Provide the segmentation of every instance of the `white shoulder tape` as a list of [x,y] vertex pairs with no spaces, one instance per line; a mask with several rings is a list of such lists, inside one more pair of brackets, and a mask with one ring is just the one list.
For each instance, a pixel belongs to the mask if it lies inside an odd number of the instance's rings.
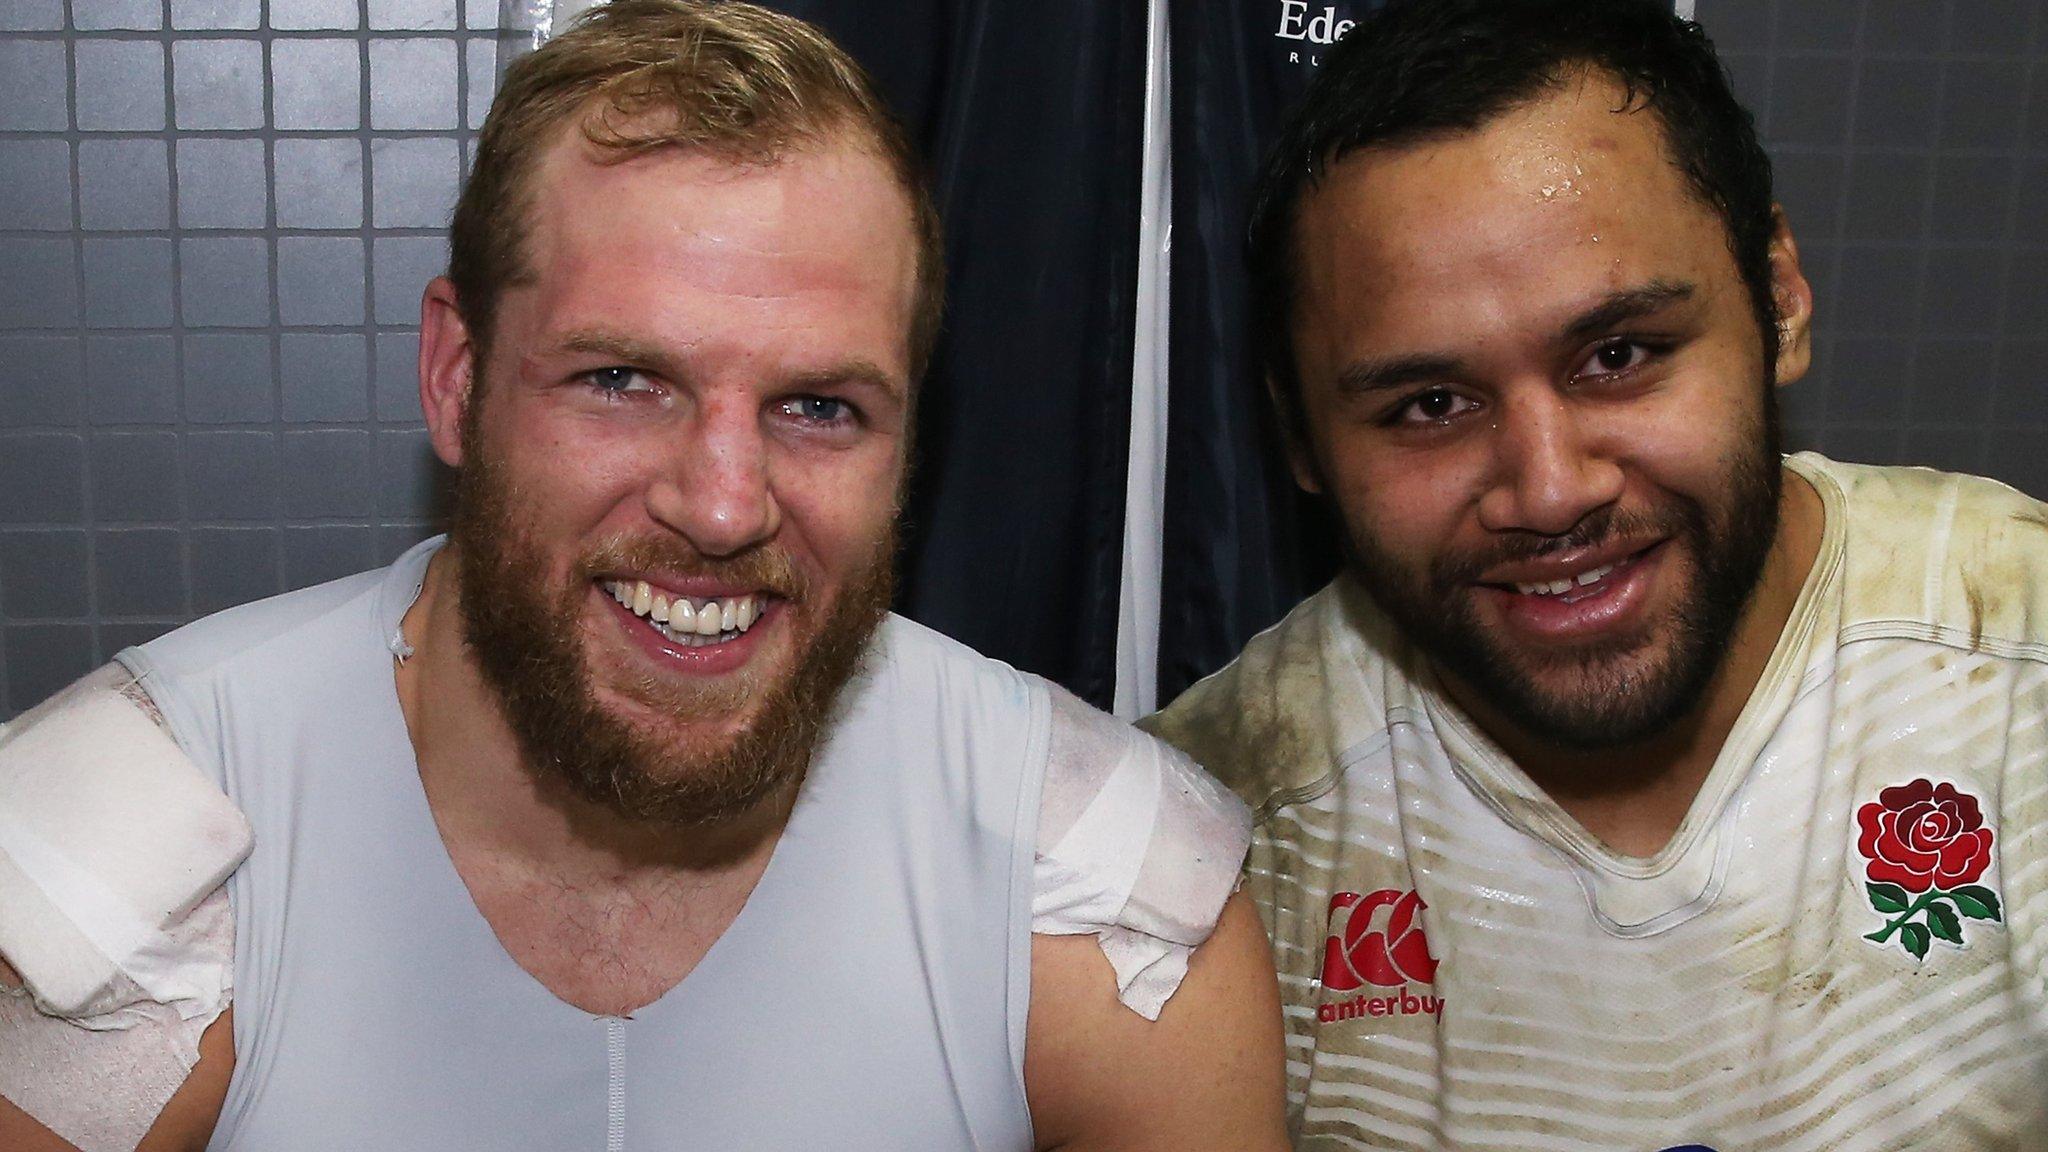
[[1094,934],[1116,973],[1121,1003],[1152,1020],[1183,981],[1192,951],[1209,937],[1236,883],[1250,836],[1250,815],[1244,804],[1177,751],[1054,688],[1048,759],[1039,824],[1032,929],[1044,935]]
[[251,849],[251,832],[246,819],[135,700],[96,676],[0,731],[0,951],[22,977],[40,1010],[93,1028],[118,1029],[138,1021],[141,1014],[122,1011],[142,999],[173,1007],[185,1019],[217,1013],[226,999],[222,965],[181,945],[168,930],[220,885]]
[[[185,1019],[172,1007],[142,998],[120,1011],[133,1025],[110,1031],[88,1028],[92,1021],[58,1018],[42,1013],[28,994],[0,991],[0,1094],[82,1152],[127,1152],[135,1148],[198,1063],[200,1036],[217,1018],[216,1012]],[[171,929],[181,947],[225,969],[233,962],[233,925],[225,890],[218,889]]]

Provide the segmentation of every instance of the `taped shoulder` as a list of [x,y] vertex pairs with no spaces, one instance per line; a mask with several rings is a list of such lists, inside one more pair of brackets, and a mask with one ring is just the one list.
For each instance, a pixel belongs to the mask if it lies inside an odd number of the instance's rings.
[[164,730],[154,708],[124,668],[110,664],[0,730],[0,952],[17,971],[41,1012],[102,1029],[120,1028],[142,1001],[174,1007],[184,1019],[216,1014],[225,1001],[228,976],[220,961],[179,946],[177,927],[246,857],[253,843],[248,821]]
[[1175,749],[1053,687],[1048,755],[1038,828],[1032,931],[1049,935],[1094,934],[1116,973],[1121,1003],[1152,1020],[1184,979],[1191,954],[1211,934],[1236,883],[1250,836],[1250,815],[1243,803]]

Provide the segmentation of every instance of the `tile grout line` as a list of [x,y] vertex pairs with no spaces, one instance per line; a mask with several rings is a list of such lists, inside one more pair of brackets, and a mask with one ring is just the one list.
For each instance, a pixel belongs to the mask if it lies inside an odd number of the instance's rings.
[[[2013,283],[2019,263],[2013,242],[2021,218],[2020,205],[2025,201],[2029,134],[2036,129],[2029,116],[2037,86],[2046,82],[2040,68],[2039,38],[2047,22],[2036,11],[2030,37],[2034,42],[2020,57],[2022,76],[2015,141],[2012,199],[2006,208],[2001,230],[2003,240],[1998,279],[1994,294],[1997,300],[1997,314],[1993,325],[1991,376],[1985,399],[1985,411],[1978,433],[1978,461],[1985,466],[1992,464],[2001,429],[1998,420],[2000,385],[2011,349],[2007,346],[2017,338],[2012,331],[2012,300],[2007,288]],[[2037,495],[2048,499],[2048,491]]]
[[[185,322],[182,283],[184,244],[182,224],[183,211],[177,162],[182,152],[183,137],[177,130],[174,83],[167,72],[164,97],[167,133],[173,266],[172,270],[173,324],[169,334],[173,345],[173,388],[178,424],[175,435],[177,476],[175,488],[177,548],[180,582],[179,617],[189,621],[194,615],[194,562],[187,451],[190,424],[185,383],[188,327]],[[170,43],[175,34],[171,0],[164,0],[167,67],[174,67]]]
[[[266,193],[266,232],[270,255],[269,284],[270,322],[267,331],[270,360],[271,410],[269,456],[273,486],[270,496],[269,523],[269,550],[273,573],[265,597],[284,591],[284,570],[281,520],[284,506],[284,417],[282,287],[284,250],[279,224],[277,161],[275,47],[277,39],[270,3],[263,6],[262,47],[264,170]],[[238,532],[232,539],[243,538]]]
[[[80,158],[84,142],[78,114],[79,94],[76,37],[67,36],[68,130],[71,139],[72,233],[75,252],[78,307],[77,355],[81,381],[84,373],[84,351],[91,320],[85,265],[85,231],[83,221],[83,191]],[[104,660],[99,621],[97,543],[92,506],[93,474],[89,441],[84,431],[85,409],[81,406],[76,438],[79,454],[79,528],[84,541],[84,589],[87,617],[88,669]],[[65,0],[66,31],[76,32],[76,0]]]
[[[1934,336],[1928,327],[1926,314],[1932,294],[1927,283],[1935,263],[1928,242],[1933,231],[1934,199],[1938,168],[1932,147],[1941,139],[1943,117],[1946,111],[1949,64],[1945,54],[1908,56],[1909,61],[1933,63],[1935,79],[1931,104],[1931,145],[1926,149],[1927,167],[1918,189],[1920,197],[1915,250],[1911,342],[1901,380],[1901,392],[1898,403],[1899,421],[1894,433],[1894,459],[1903,461],[1912,457],[1910,441],[1916,426],[1913,410],[1925,344]],[[1953,9],[1953,0],[1947,0],[1938,15],[1945,15]]]
[[[1834,266],[1830,271],[1828,291],[1830,297],[1837,297],[1847,273],[1846,265],[1849,198],[1856,158],[1847,146],[1853,140],[1861,79],[1861,67],[1852,67],[1849,71],[1844,115],[1841,186],[1837,193],[1833,228]],[[1826,352],[1829,358],[1828,387],[1822,391],[1815,417],[1817,438],[1824,451],[1828,443],[1834,394],[1838,382],[1834,379],[1832,370],[1841,334],[1835,333],[1826,338]],[[1867,17],[1867,0],[1862,0],[1856,6],[1856,19],[1851,38],[1850,60],[1856,61],[1863,42]],[[1780,4],[1799,3],[1803,0],[1779,0]]]
[[368,479],[367,503],[373,517],[378,513],[381,469],[377,467],[381,439],[374,423],[376,414],[376,373],[380,343],[375,328],[378,304],[376,274],[379,251],[375,215],[375,138],[373,84],[374,75],[372,18],[368,0],[359,0],[362,46],[358,81],[361,172],[360,187],[359,242],[363,256],[363,302],[360,320],[361,343],[365,360],[362,401],[365,415],[362,424],[369,443],[371,475]]

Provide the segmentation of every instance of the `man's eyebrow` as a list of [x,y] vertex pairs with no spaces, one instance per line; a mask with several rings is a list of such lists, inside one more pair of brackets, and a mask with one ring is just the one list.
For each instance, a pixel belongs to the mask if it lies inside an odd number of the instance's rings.
[[824,390],[847,387],[873,389],[899,403],[907,400],[908,390],[905,383],[873,362],[865,359],[854,359],[831,366],[800,371],[784,379],[784,386],[796,390]]
[[1335,385],[1339,395],[1356,395],[1402,388],[1427,381],[1441,381],[1461,374],[1463,365],[1452,357],[1426,354],[1413,354],[1366,360],[1350,364],[1337,375]]
[[1613,293],[1577,316],[1564,326],[1560,335],[1566,342],[1577,342],[1606,331],[1624,322],[1654,313],[1674,303],[1689,299],[1695,294],[1695,286],[1689,282],[1664,280],[1652,280],[1642,286]]
[[[658,347],[602,330],[582,330],[568,333],[555,345],[560,352],[601,356],[624,365],[640,366],[667,371],[678,371],[677,361]],[[837,386],[870,387],[900,399],[905,396],[907,389],[898,379],[870,360],[857,358],[840,363],[793,373],[782,381],[784,387],[799,389],[819,389]]]
[[626,364],[653,365],[665,362],[668,358],[657,348],[629,338],[600,330],[580,330],[568,333],[556,343],[557,352],[566,353],[600,355]]

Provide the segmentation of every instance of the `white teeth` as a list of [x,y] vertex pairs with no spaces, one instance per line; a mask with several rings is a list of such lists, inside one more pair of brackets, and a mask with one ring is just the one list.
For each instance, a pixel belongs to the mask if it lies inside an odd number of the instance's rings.
[[1582,586],[1590,585],[1602,579],[1613,571],[1615,566],[1612,564],[1580,574],[1576,579],[1577,585]]
[[604,591],[629,610],[655,624],[672,641],[693,647],[719,642],[729,634],[746,632],[762,616],[762,609],[756,596],[746,595],[693,603],[689,598],[679,597],[672,600],[645,581],[607,581],[602,584]]
[[1515,584],[1515,589],[1523,595],[1544,596],[1554,596],[1561,595],[1576,588],[1589,586],[1603,579],[1614,571],[1616,565],[1611,564],[1576,575],[1553,581]]

